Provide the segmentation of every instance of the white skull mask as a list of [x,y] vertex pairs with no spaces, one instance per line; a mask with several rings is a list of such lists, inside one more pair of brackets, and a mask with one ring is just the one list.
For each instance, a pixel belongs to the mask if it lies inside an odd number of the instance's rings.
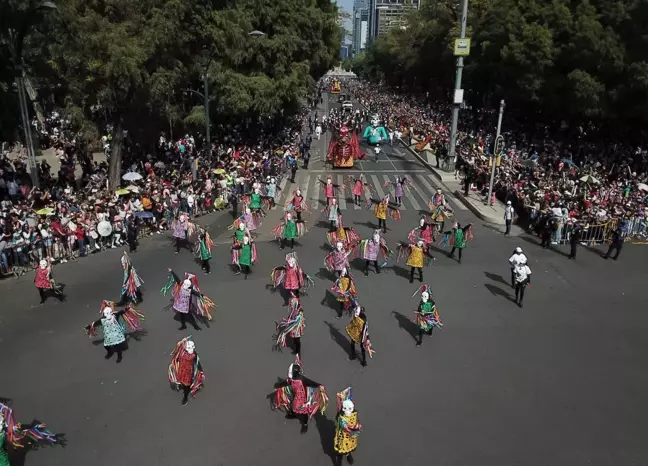
[[111,308],[107,307],[105,309],[104,307],[103,314],[104,318],[109,319],[113,316],[113,312]]
[[292,217],[293,216],[289,213],[285,215],[287,216],[286,217],[287,221],[290,221]]
[[185,347],[186,350],[188,354],[193,354],[195,351],[195,343],[192,341],[190,340],[186,342]]
[[240,231],[244,231],[245,229],[245,225],[244,223],[240,223],[239,225],[239,229]]
[[42,259],[39,263],[41,269],[46,269],[47,267],[47,263],[48,265],[47,261],[43,260]]
[[329,177],[327,180],[327,184],[329,185],[332,184],[332,181]]
[[301,196],[301,190],[297,189],[296,191],[296,195],[299,196]]
[[344,399],[342,406],[342,410],[345,416],[349,416],[353,413],[354,409],[354,403],[350,399],[346,399],[345,401]]
[[376,231],[373,235],[373,240],[375,243],[379,243],[380,241],[380,234],[377,232]]
[[362,309],[360,305],[356,306],[356,307],[354,311],[354,314],[356,317],[359,316]]
[[250,208],[248,207],[245,208],[245,213],[248,214],[252,213],[251,212]]
[[420,240],[417,242],[417,246],[419,247],[423,247],[424,243],[422,240]]
[[346,267],[344,267],[341,272],[341,276],[347,276],[348,272]]
[[259,194],[260,190],[258,187],[256,188],[255,188],[254,192],[256,193],[254,194]]
[[425,219],[421,218],[419,223],[421,228],[422,227],[425,225]]
[[336,249],[341,252],[343,249],[343,243],[341,242],[337,242],[336,245]]
[[191,288],[192,283],[190,279],[186,279],[183,281],[182,288],[186,290],[187,290]]
[[429,300],[429,293],[427,291],[423,291],[421,294],[421,301],[425,303]]
[[292,257],[288,259],[288,265],[293,268],[296,266],[296,260]]

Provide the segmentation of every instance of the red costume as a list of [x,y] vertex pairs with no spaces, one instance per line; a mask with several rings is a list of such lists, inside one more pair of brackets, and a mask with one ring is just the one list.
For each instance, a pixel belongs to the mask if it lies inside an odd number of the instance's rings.
[[177,381],[181,384],[187,386],[191,386],[193,382],[194,361],[196,357],[195,353],[193,354],[189,354],[185,352],[179,356],[179,362],[177,376]]
[[365,156],[360,150],[358,138],[355,133],[350,133],[348,128],[344,125],[340,129],[338,135],[333,137],[330,143],[327,155],[327,161],[331,162],[334,167],[344,167],[346,168],[353,167],[355,159],[361,159]]
[[34,282],[37,288],[44,289],[49,289],[53,288],[50,276],[50,267],[43,268],[38,268],[36,274]]

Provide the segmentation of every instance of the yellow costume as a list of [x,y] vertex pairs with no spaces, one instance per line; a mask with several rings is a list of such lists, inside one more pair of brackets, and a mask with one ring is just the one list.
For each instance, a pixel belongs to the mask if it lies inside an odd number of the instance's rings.
[[339,454],[346,455],[356,450],[358,444],[357,433],[354,435],[349,432],[355,430],[358,423],[358,416],[356,411],[347,416],[341,413],[339,414],[336,427],[336,432],[334,442],[334,449]]
[[407,264],[408,266],[418,268],[422,268],[424,265],[424,257],[423,248],[416,245],[410,245],[410,253],[408,257]]
[[[339,280],[339,285],[341,292],[345,292],[349,291],[351,295],[355,296],[356,292],[355,285],[349,277],[341,277]],[[349,301],[349,297],[344,295],[338,295],[337,301],[341,302],[345,302]]]
[[345,242],[346,240],[346,233],[343,227],[339,227],[337,231],[338,242],[339,241]]
[[345,328],[347,333],[354,343],[361,344],[362,342],[362,335],[363,329],[365,322],[362,318],[358,316],[354,316],[351,320],[349,324]]
[[387,211],[388,207],[386,203],[380,202],[382,203],[377,204],[375,208],[375,214],[378,219],[385,220],[387,219]]

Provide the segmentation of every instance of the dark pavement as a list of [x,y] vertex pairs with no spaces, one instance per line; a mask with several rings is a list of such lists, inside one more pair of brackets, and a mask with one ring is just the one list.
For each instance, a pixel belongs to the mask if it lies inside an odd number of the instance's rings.
[[[147,334],[130,343],[122,364],[104,360],[104,349],[87,338],[82,328],[97,317],[101,299],[118,299],[122,274],[118,249],[54,268],[57,280],[65,284],[69,303],[38,306],[38,294],[29,276],[0,282],[0,363],[2,370],[0,397],[10,398],[20,420],[42,419],[53,431],[66,434],[68,445],[28,453],[28,466],[201,465],[330,465],[336,392],[352,384],[363,429],[355,464],[416,466],[433,463],[445,466],[645,465],[648,452],[645,442],[648,377],[643,360],[648,354],[646,301],[646,248],[627,245],[618,261],[603,261],[597,251],[580,248],[576,262],[567,260],[562,251],[542,250],[527,237],[505,237],[467,212],[455,209],[460,222],[473,222],[475,239],[468,244],[461,266],[438,251],[435,265],[424,270],[425,283],[430,283],[445,326],[416,349],[412,316],[418,300],[409,298],[419,285],[406,282],[406,265],[390,262],[384,274],[367,277],[353,269],[361,304],[366,307],[375,355],[366,368],[347,360],[346,317],[339,321],[324,299],[333,281],[323,267],[326,229],[318,225],[321,213],[308,217],[309,232],[297,248],[302,268],[314,277],[316,285],[303,300],[307,323],[302,349],[305,375],[325,385],[331,402],[325,417],[312,420],[308,434],[300,436],[298,423],[270,410],[267,396],[295,358],[288,352],[271,352],[275,322],[287,315],[281,297],[266,290],[271,268],[284,263],[284,253],[266,235],[278,220],[281,211],[273,211],[263,226],[258,245],[260,259],[247,282],[229,269],[229,245],[218,244],[213,251],[212,274],[204,277],[188,250],[174,256],[168,236],[144,241],[132,261],[145,282],[143,310]],[[162,311],[169,301],[158,294],[167,276],[166,268],[197,273],[202,290],[218,304],[211,327],[198,332],[179,331],[172,311]],[[169,389],[166,372],[170,353],[177,340],[192,333],[206,373],[205,388],[183,408],[180,394]],[[507,259],[517,245],[528,255],[533,276],[522,310],[513,304]],[[393,248],[418,223],[419,213],[409,205],[400,222],[388,221],[388,241]],[[345,223],[367,238],[376,224],[372,212],[350,208],[345,213]],[[220,243],[226,241],[226,214],[202,219]],[[300,170],[299,181],[319,175]]]

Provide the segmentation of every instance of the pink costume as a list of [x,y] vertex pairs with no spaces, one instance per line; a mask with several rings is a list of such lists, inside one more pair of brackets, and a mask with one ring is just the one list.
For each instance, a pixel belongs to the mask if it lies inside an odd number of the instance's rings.
[[364,184],[362,180],[359,179],[355,181],[354,186],[352,190],[352,194],[355,196],[362,196],[364,192]]
[[290,265],[287,265],[285,274],[284,283],[284,288],[287,290],[296,290],[301,288],[304,284],[303,274],[298,266],[291,267]]

